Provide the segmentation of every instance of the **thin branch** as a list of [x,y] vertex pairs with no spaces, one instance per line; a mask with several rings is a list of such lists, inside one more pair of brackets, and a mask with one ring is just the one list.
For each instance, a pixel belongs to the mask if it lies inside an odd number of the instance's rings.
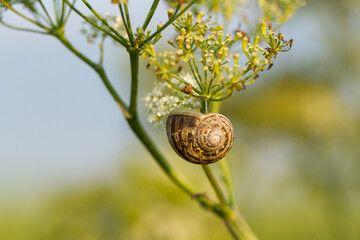
[[[66,15],[64,21],[64,25],[68,20],[70,15],[73,9],[70,7],[67,14]],[[74,5],[75,4],[77,0],[73,0],[73,3],[70,5]],[[63,1],[66,3],[67,5],[67,1]]]
[[125,15],[126,17],[127,23],[129,30],[129,38],[132,43],[133,40],[133,33],[132,29],[130,16],[129,13],[128,6],[125,2],[124,4]]
[[4,22],[5,21],[0,21],[0,25],[1,24],[11,29],[16,30],[29,32],[42,34],[49,35],[49,33],[48,32],[40,31],[32,29],[25,28],[14,26]]
[[182,10],[177,14],[174,14],[168,21],[168,22],[156,31],[145,40],[144,43],[146,43],[150,41],[156,36],[160,33],[165,29],[177,19],[191,7],[199,0],[193,0]]
[[206,86],[204,82],[202,81],[200,73],[198,68],[197,65],[195,58],[193,56],[192,61],[196,71],[196,75],[197,75],[199,80],[202,85],[202,88],[205,93],[206,91]]
[[80,52],[68,41],[64,35],[53,35],[62,42],[65,47],[75,54],[75,55],[86,63],[98,73],[101,79],[109,92],[114,99],[117,103],[122,111],[126,119],[131,117],[127,110],[127,107],[125,103],[118,94],[117,92],[110,82],[102,66],[99,65],[94,62]]
[[[204,164],[202,164],[202,167],[211,185],[221,204],[222,204],[227,207],[227,203],[224,195],[216,179],[209,166],[210,165]],[[205,114],[207,113],[207,109],[208,103],[206,100],[202,100],[201,103],[202,107],[201,108],[203,114]]]
[[132,35],[131,30],[128,23],[127,18],[126,19],[124,11],[122,5],[123,4],[118,4],[121,17],[122,20],[127,34],[129,38],[131,43],[132,43],[133,36]]
[[0,0],[0,1],[5,7],[9,9],[16,14],[21,17],[37,26],[47,31],[49,31],[51,30],[39,22],[38,21],[34,21],[34,20],[22,14],[18,11],[13,8],[9,3],[4,0]]
[[55,26],[55,25],[50,16],[42,1],[40,0],[38,0],[38,1],[40,5],[47,17],[50,22],[50,23],[54,28]]
[[106,38],[106,37],[105,33],[102,37],[101,41],[99,45],[100,53],[99,65],[102,66],[103,66],[104,52],[104,42]]
[[66,6],[64,1],[62,1],[61,8],[60,20],[60,24],[61,26],[64,22],[65,14],[65,6]]
[[58,2],[57,0],[53,0],[53,4],[55,16],[56,21],[58,26],[60,25],[59,15],[58,6],[57,2]]
[[131,91],[130,102],[130,106],[129,110],[130,114],[135,115],[137,112],[137,97],[138,87],[139,67],[139,51],[135,50],[137,51],[130,52],[131,75]]
[[[82,18],[87,22],[104,33],[112,38],[117,42],[118,42],[125,47],[129,47],[128,43],[123,41],[123,40],[116,36],[111,32],[103,28],[99,25],[88,18],[83,14],[76,8],[67,0],[62,0],[65,1],[68,5],[72,10],[73,10]],[[0,1],[4,1],[2,0],[0,0]]]
[[148,13],[148,14],[143,24],[142,29],[145,30],[148,26],[157,8],[160,1],[161,0],[154,0],[149,12]]
[[194,77],[196,82],[200,89],[202,93],[204,92],[203,85],[200,78],[199,80],[197,76],[197,75],[194,70],[193,65],[192,67],[191,61],[188,61],[188,64],[192,73],[192,74]]
[[226,200],[222,191],[211,170],[209,166],[205,164],[202,164],[203,169],[211,185],[219,200],[222,204],[227,205]]
[[230,208],[234,208],[236,205],[234,190],[234,189],[231,176],[226,158],[222,158],[220,162],[221,168],[224,175],[224,180],[227,187],[229,198],[229,204]]
[[[129,41],[125,38],[109,24],[106,20],[102,18],[100,14],[96,12],[93,8],[86,0],[82,0],[82,1],[86,6],[100,21],[115,34],[118,38],[122,39],[123,43],[126,43]],[[129,44],[125,44],[127,45]]]

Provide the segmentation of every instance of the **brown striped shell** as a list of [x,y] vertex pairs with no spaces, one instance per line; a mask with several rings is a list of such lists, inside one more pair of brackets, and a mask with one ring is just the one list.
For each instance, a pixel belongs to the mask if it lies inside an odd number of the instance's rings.
[[200,164],[207,164],[215,162],[223,158],[230,149],[233,143],[234,132],[231,122],[223,115],[216,113],[202,114],[196,111],[187,109],[178,109],[170,113],[167,119],[166,128],[168,139],[171,145],[177,154],[184,159],[193,163]]

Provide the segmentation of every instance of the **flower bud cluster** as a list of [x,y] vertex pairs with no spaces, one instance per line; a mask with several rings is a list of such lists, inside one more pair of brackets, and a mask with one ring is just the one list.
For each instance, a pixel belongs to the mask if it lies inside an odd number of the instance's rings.
[[261,26],[261,33],[267,43],[268,43],[269,47],[265,48],[269,53],[269,57],[268,55],[267,58],[271,58],[272,56],[277,57],[278,52],[285,52],[290,50],[292,46],[293,40],[292,38],[288,41],[285,40],[285,35],[281,33],[280,32],[276,34],[276,33],[272,31],[272,24],[268,24],[266,23],[268,22],[264,21]]
[[234,39],[233,39],[230,34],[224,35],[223,31],[213,31],[210,35],[206,37],[206,41],[205,41],[198,46],[201,50],[201,57],[199,61],[203,64],[204,70],[208,70],[213,73],[217,75],[221,74],[221,67],[228,62],[227,55],[228,57],[230,46],[242,38],[238,33]]
[[[221,26],[210,27],[210,19],[203,20],[204,15],[201,11],[197,16],[188,11],[173,23],[175,30],[179,33],[175,41],[169,41],[169,44],[175,48],[176,52],[168,52],[156,55],[153,50],[150,59],[149,68],[153,70],[159,79],[170,81],[177,81],[181,83],[186,84],[185,80],[178,76],[181,68],[177,67],[180,61],[187,63],[197,84],[190,88],[185,89],[174,87],[176,89],[199,99],[206,99],[209,101],[221,101],[231,96],[234,90],[243,90],[249,84],[253,82],[259,77],[259,73],[270,69],[273,65],[272,58],[276,57],[277,53],[286,51],[291,48],[292,40],[286,41],[281,33],[275,34],[270,23],[269,27],[265,21],[261,26],[261,34],[268,46],[264,48],[259,45],[260,41],[260,35],[256,34],[253,41],[250,42],[248,36],[238,31],[234,37],[230,34],[223,34]],[[239,42],[243,53],[238,53],[230,54],[231,46]],[[245,62],[243,66],[240,65],[240,56],[245,56]],[[168,15],[172,17],[173,11],[169,10]]]
[[248,38],[243,38],[242,43],[242,49],[246,56],[249,61],[245,63],[250,69],[254,71],[258,68],[260,68],[260,70],[265,70],[264,67],[265,65],[269,64],[267,57],[269,53],[268,51],[258,45],[259,40],[260,36],[255,34],[254,43],[249,43]]
[[[199,100],[214,101],[221,101],[230,97],[236,89],[238,91],[246,89],[246,85],[250,84],[256,80],[261,72],[269,70],[273,65],[272,58],[276,57],[278,53],[287,51],[291,48],[292,40],[286,41],[284,35],[280,33],[276,34],[272,31],[272,25],[265,22],[262,23],[260,32],[254,36],[251,42],[248,36],[242,32],[237,32],[235,36],[223,33],[222,26],[214,26],[210,23],[210,19],[203,20],[204,15],[201,11],[197,16],[189,12],[184,14],[177,20],[173,24],[178,34],[175,41],[171,41],[167,42],[176,49],[173,53],[168,51],[157,54],[152,48],[149,52],[149,63],[148,67],[153,71],[159,79],[167,81],[168,85],[176,91],[189,95],[189,99],[196,98]],[[188,83],[181,75],[181,62],[187,64],[192,73],[193,84]],[[242,51],[238,53],[231,51],[233,45],[238,45]],[[267,47],[260,47],[260,37],[263,37]],[[173,15],[173,10],[169,10],[169,17]]]
[[[193,53],[201,44],[205,42],[205,36],[210,30],[209,23],[212,19],[203,20],[204,13],[200,12],[195,18],[192,12],[187,12],[189,13],[183,15],[174,22],[173,25],[175,29],[179,34],[176,38],[176,46],[174,42],[170,41],[169,42],[173,47],[178,49],[178,52],[182,54],[182,58],[181,59],[185,62],[189,61],[190,59],[194,57]],[[220,25],[218,28],[222,28]],[[168,11],[171,12],[171,9]]]

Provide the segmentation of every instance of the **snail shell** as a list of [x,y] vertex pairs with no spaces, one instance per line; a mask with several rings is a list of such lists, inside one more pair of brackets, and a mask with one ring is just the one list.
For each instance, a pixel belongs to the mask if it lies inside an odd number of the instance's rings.
[[190,162],[198,164],[207,164],[215,162],[223,158],[230,149],[233,143],[234,131],[231,123],[229,119],[222,115],[217,113],[202,114],[196,111],[187,109],[178,109],[170,113],[167,119],[166,128],[168,139],[171,145],[177,154],[184,159]]

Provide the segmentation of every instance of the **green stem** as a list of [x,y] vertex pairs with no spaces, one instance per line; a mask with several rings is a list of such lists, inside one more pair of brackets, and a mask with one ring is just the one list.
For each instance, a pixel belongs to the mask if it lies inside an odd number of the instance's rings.
[[182,10],[177,14],[170,18],[165,25],[164,25],[147,38],[144,42],[144,44],[150,41],[156,36],[159,34],[171,24],[177,19],[184,13],[199,0],[193,0]]
[[[100,14],[96,12],[93,8],[86,0],[82,0],[82,1],[86,6],[94,15],[95,16],[109,29],[119,38],[122,40],[122,43],[127,43],[127,40],[111,26],[110,25],[106,20],[102,18]],[[124,46],[126,46],[125,44]]]
[[60,24],[59,14],[58,7],[58,3],[57,5],[58,1],[57,0],[53,0],[53,5],[54,9],[55,17],[57,24],[58,27]]
[[149,12],[148,13],[148,14],[146,18],[142,27],[143,30],[145,30],[148,26],[157,8],[160,1],[161,0],[154,0]]
[[60,21],[60,25],[61,27],[64,23],[65,15],[65,3],[66,2],[62,1],[61,6],[61,11],[60,18],[59,23]]
[[[223,219],[225,225],[234,239],[241,240],[258,240],[258,239],[251,229],[247,223],[236,208],[236,203],[234,191],[231,176],[226,159],[225,158],[220,160],[220,162],[224,176],[225,183],[226,183],[229,195],[229,203],[225,204],[229,206],[231,212],[228,216],[224,216]],[[221,103],[217,101],[216,103],[212,103],[211,108],[211,112],[219,112]]]
[[232,235],[235,240],[240,240],[240,238],[238,236],[236,229],[232,226],[231,222],[230,222],[226,220],[224,220],[225,225],[230,233]]
[[198,78],[199,79],[201,84],[202,84],[202,88],[205,94],[206,92],[206,87],[205,80],[203,83],[198,67],[195,59],[193,56],[192,61],[196,71],[196,74]]
[[[72,10],[71,6],[67,13],[64,19],[63,24],[65,25],[70,16],[71,13],[73,9]],[[78,0],[73,0],[73,3],[71,5],[73,6],[76,2]],[[67,4],[68,4],[67,1],[63,1]]]
[[128,8],[128,4],[126,3],[124,3],[125,16],[127,21],[127,24],[129,32],[129,38],[132,43],[133,40],[133,34],[132,30],[131,21]]
[[127,107],[125,103],[118,94],[114,87],[113,87],[106,74],[104,69],[101,65],[97,64],[88,58],[76,49],[66,38],[63,34],[56,34],[54,33],[53,35],[69,50],[79,58],[87,64],[97,72],[104,84],[107,89],[122,111],[124,115],[127,119],[131,117],[130,113],[128,112]]
[[225,158],[223,158],[220,162],[221,168],[223,172],[224,176],[224,180],[227,186],[229,197],[229,206],[230,208],[234,208],[236,206],[236,202],[235,197],[233,185],[230,172],[229,169],[228,164]]
[[43,4],[44,3],[40,0],[38,0],[39,3],[41,7],[45,13],[48,19],[49,20],[52,27],[55,27],[55,25],[50,16],[47,10]]
[[231,97],[233,92],[234,91],[229,91],[231,92],[224,92],[220,94],[220,96],[225,95],[224,97],[218,98],[218,97],[217,95],[214,99],[212,96],[209,100],[211,101],[218,102],[225,100]]
[[[204,164],[202,164],[202,167],[213,189],[219,200],[222,205],[226,206],[227,204],[225,197],[214,175],[209,166],[210,165]],[[208,104],[207,100],[202,100],[202,105],[201,110],[203,114],[206,114],[207,112]]]
[[49,31],[51,30],[42,24],[38,22],[33,20],[26,16],[22,14],[18,11],[13,8],[9,3],[4,0],[0,0],[0,1],[5,7],[9,9],[16,14],[21,17],[37,26],[47,31]]
[[203,86],[201,79],[198,79],[197,75],[194,70],[193,65],[192,67],[191,61],[188,61],[188,64],[196,82],[201,91],[202,95],[204,91]]
[[130,114],[135,115],[136,115],[137,111],[137,95],[139,71],[139,52],[138,50],[134,50],[129,52],[130,56],[131,72],[131,88],[130,105],[130,109],[129,107]]
[[179,173],[174,169],[160,152],[143,128],[141,124],[138,119],[138,116],[135,116],[128,120],[129,125],[135,134],[154,159],[158,164],[165,174],[170,180],[172,182],[185,193],[190,196],[200,204],[204,209],[209,210],[213,212],[217,215],[221,217],[225,214],[224,206],[220,206],[214,203],[207,198],[205,194],[195,192]]
[[[105,29],[88,18],[83,14],[76,8],[75,8],[73,4],[72,4],[67,0],[63,0],[66,4],[82,18],[87,22],[104,33],[112,38],[117,42],[118,42],[125,47],[129,47],[128,41],[124,38],[125,39],[124,41],[122,36],[122,38],[117,37],[119,36],[113,34],[112,32]],[[0,1],[4,1],[2,0],[0,0]]]
[[205,208],[214,212],[219,215],[223,215],[223,209],[219,208],[216,204],[212,203],[205,195],[196,193],[177,171],[171,167],[171,166],[164,156],[159,151],[143,128],[139,120],[137,113],[137,103],[138,81],[139,77],[138,73],[139,65],[139,51],[130,49],[129,54],[130,54],[131,72],[131,88],[130,111],[131,117],[127,119],[129,125],[138,138],[142,143],[171,181],[184,192],[194,198]]
[[106,37],[106,35],[103,35],[101,41],[99,45],[100,54],[99,65],[102,66],[103,66],[104,52],[104,44]]
[[11,29],[16,30],[29,32],[43,34],[47,35],[50,33],[41,31],[25,28],[23,28],[15,26],[9,24],[4,22],[5,21],[0,21],[0,25],[1,24]]
[[237,212],[233,211],[233,215],[232,217],[228,219],[224,219],[224,221],[227,227],[231,229],[230,232],[236,236],[235,239],[246,240],[258,240],[257,236],[254,233],[242,216]]
[[133,38],[131,31],[131,30],[127,21],[127,17],[126,19],[124,11],[122,5],[122,4],[117,5],[119,6],[119,10],[120,12],[121,18],[123,22],[126,32],[128,36],[132,43],[132,36]]
[[227,205],[227,203],[223,193],[218,183],[215,178],[213,173],[208,165],[204,164],[202,164],[203,169],[211,185],[219,200],[223,205]]
[[133,116],[128,112],[125,104],[111,84],[104,69],[101,65],[95,63],[80,52],[70,43],[62,33],[52,33],[65,47],[96,71],[109,92],[114,99],[118,104],[133,131],[149,152],[160,166],[170,180],[183,191],[195,199],[205,208],[212,211],[218,215],[223,215],[223,210],[218,205],[211,202],[204,194],[200,194],[191,189],[190,185],[183,180],[183,177],[174,169],[171,166],[156,147],[143,128],[139,121],[136,110],[137,101],[138,69],[139,56],[138,55],[138,50],[130,51],[130,56],[132,68],[132,81],[131,108],[134,114]]
[[[224,175],[224,180],[227,186],[228,193],[229,197],[229,207],[233,209],[234,208],[236,207],[236,201],[235,197],[234,188],[231,176],[226,158],[222,158],[224,159],[221,159],[220,164],[222,171]],[[213,102],[211,105],[211,112],[216,113],[220,112],[221,102]]]

